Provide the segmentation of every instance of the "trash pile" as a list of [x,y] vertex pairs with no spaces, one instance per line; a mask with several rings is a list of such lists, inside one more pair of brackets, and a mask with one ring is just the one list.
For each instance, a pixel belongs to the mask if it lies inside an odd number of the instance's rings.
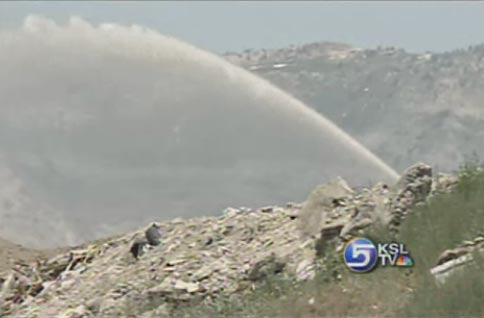
[[320,263],[323,243],[333,241],[340,250],[345,242],[376,222],[396,226],[394,220],[410,210],[411,206],[436,192],[451,188],[455,181],[453,177],[441,176],[432,180],[430,167],[419,164],[408,169],[395,187],[382,184],[358,192],[350,188],[343,179],[339,179],[317,188],[303,204],[288,203],[285,207],[270,206],[257,209],[243,208],[227,208],[220,217],[204,217],[189,219],[178,218],[168,222],[152,223],[145,228],[122,236],[92,243],[71,250],[48,260],[39,260],[32,264],[18,264],[10,271],[0,275],[0,317],[67,317],[168,317],[167,305],[182,303],[193,300],[211,300],[222,294],[238,294],[250,292],[269,275],[290,275],[300,280],[312,279]]

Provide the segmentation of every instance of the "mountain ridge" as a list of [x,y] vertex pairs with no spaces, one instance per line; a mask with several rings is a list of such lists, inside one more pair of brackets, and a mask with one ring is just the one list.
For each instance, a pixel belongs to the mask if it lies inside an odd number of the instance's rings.
[[241,53],[229,53],[222,55],[228,60],[251,71],[275,84],[329,118],[397,170],[401,170],[415,161],[424,161],[443,171],[454,171],[472,155],[484,156],[480,141],[484,136],[484,106],[481,102],[484,94],[480,88],[484,86],[484,45],[477,45],[442,53],[411,53],[393,47],[370,49],[360,49],[344,44],[328,42],[319,42],[310,44],[273,50],[248,50]]

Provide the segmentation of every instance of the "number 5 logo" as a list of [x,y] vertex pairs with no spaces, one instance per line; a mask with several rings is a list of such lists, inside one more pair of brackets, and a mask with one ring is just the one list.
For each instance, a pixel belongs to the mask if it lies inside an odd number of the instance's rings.
[[347,267],[352,271],[362,273],[371,271],[375,266],[377,262],[377,249],[375,245],[371,240],[364,238],[355,238],[347,243],[344,250],[344,260]]

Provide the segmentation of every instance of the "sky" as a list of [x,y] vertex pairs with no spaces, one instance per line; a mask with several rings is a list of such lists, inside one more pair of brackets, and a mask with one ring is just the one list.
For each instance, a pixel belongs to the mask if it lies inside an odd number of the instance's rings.
[[125,24],[138,24],[152,28],[166,35],[170,35],[216,53],[223,53],[229,51],[241,51],[245,49],[275,48],[321,41],[331,41],[342,42],[365,48],[381,46],[397,46],[413,52],[436,51],[446,51],[484,42],[484,2],[389,2],[364,2],[270,1],[227,2],[219,1],[137,2],[133,1],[87,2],[68,1],[6,2],[1,1],[0,6],[0,28],[10,28],[20,25],[27,14],[39,14],[62,22],[72,15],[78,15],[93,23],[114,22]]

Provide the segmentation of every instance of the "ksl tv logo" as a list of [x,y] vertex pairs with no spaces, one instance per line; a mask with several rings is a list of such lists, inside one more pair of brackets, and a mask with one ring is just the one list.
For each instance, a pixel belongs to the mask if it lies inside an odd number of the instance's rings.
[[364,273],[372,271],[377,265],[383,266],[402,267],[412,267],[414,262],[404,244],[394,242],[388,243],[381,243],[375,244],[370,239],[358,237],[353,239],[346,244],[344,250],[344,261],[346,265],[351,271],[359,273]]

